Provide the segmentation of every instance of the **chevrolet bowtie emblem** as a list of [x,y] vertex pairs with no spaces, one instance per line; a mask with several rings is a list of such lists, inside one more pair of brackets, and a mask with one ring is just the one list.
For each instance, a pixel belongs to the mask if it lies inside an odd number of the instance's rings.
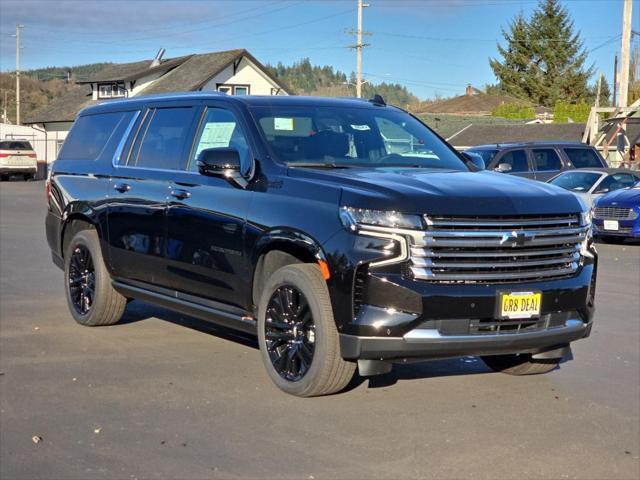
[[509,234],[504,234],[501,238],[500,245],[511,244],[512,247],[519,247],[523,246],[528,242],[534,239],[534,235],[530,234],[526,232],[519,232],[513,231]]

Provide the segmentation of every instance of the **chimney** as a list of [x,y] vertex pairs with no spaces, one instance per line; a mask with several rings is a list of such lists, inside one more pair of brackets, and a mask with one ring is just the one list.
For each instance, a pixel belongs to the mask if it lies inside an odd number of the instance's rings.
[[161,64],[161,60],[166,50],[164,48],[160,48],[158,52],[148,68],[152,68],[157,66]]
[[468,84],[465,91],[466,96],[472,96],[473,94],[473,88],[471,84]]

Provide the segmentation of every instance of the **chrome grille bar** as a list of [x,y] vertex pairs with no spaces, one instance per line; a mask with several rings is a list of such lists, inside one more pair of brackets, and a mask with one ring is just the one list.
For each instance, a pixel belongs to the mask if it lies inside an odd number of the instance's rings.
[[490,283],[526,281],[566,276],[576,273],[580,256],[580,245],[586,239],[589,227],[581,224],[581,215],[485,217],[425,216],[427,229],[412,235],[410,249],[411,271],[416,279],[439,282]]

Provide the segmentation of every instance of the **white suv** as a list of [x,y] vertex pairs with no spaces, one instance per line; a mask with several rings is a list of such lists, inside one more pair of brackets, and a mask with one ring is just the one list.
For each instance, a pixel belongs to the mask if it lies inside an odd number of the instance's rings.
[[0,142],[0,179],[3,181],[7,180],[12,175],[22,175],[25,180],[30,180],[35,177],[37,170],[37,156],[31,145],[28,141],[20,140],[6,140]]

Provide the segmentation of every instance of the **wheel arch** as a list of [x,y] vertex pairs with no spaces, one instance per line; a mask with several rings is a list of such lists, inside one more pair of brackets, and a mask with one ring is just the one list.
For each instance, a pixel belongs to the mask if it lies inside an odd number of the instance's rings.
[[76,232],[89,228],[94,228],[100,237],[100,231],[98,223],[89,215],[85,212],[77,212],[66,213],[63,217],[60,238],[60,247],[61,257],[64,258],[66,247],[68,243]]
[[325,255],[320,244],[314,238],[300,231],[289,229],[275,229],[263,235],[257,243],[252,255],[252,265],[255,265],[253,272],[251,287],[251,300],[254,306],[257,306],[259,293],[269,275],[284,266],[297,263],[317,263],[322,271],[326,281],[330,274]]

